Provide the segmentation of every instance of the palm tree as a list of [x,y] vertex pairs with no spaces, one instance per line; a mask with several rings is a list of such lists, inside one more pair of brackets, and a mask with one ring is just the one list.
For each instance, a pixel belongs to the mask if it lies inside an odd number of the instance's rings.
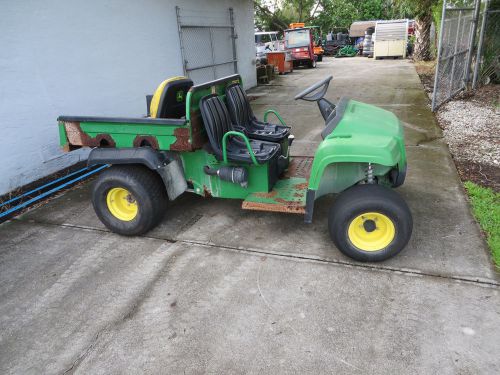
[[396,5],[399,6],[401,14],[405,14],[414,17],[415,21],[415,42],[413,56],[415,60],[422,60],[426,61],[432,59],[431,48],[431,41],[430,32],[433,19],[432,9],[440,0],[395,0]]

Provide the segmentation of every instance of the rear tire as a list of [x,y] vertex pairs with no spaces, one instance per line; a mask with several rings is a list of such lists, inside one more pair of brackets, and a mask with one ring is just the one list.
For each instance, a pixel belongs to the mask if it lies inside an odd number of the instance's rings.
[[146,233],[160,222],[165,212],[168,199],[165,186],[161,178],[157,173],[142,166],[134,165],[123,166],[117,165],[105,170],[98,178],[92,187],[92,203],[97,216],[108,229],[116,233],[129,236],[140,235]]
[[312,61],[308,64],[309,68],[316,68],[316,60],[314,59],[312,60],[310,60]]
[[411,213],[406,203],[394,190],[378,185],[371,185],[365,184],[352,187],[339,195],[330,210],[328,224],[331,238],[340,251],[353,259],[364,262],[376,262],[385,260],[398,254],[407,244],[411,236],[413,224]]

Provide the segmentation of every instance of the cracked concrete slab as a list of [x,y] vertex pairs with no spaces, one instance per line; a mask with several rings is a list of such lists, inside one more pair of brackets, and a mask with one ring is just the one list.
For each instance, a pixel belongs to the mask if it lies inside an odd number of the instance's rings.
[[442,139],[413,66],[407,61],[375,61],[356,57],[352,59],[327,59],[314,70],[301,70],[251,91],[252,105],[259,116],[268,107],[276,107],[294,128],[293,155],[313,155],[324,123],[315,104],[293,101],[294,94],[330,73],[334,75],[328,96],[333,100],[343,95],[381,106],[396,113],[405,126],[409,168],[406,185],[398,189],[412,209],[415,224],[413,236],[407,248],[395,258],[379,264],[359,264],[343,256],[331,243],[326,228],[327,212],[335,196],[326,196],[316,202],[314,223],[306,227],[301,216],[241,211],[241,201],[205,199],[187,193],[171,204],[161,225],[143,237],[126,238],[109,233],[95,216],[90,201],[90,184],[85,184],[0,227],[0,372],[5,373],[181,373],[282,373],[287,372],[310,373],[493,373],[499,365],[499,275],[492,269],[485,243],[468,207],[468,203],[447,148]]

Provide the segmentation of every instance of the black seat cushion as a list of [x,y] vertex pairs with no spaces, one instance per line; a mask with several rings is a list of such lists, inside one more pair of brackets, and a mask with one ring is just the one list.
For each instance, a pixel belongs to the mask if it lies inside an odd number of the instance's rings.
[[[212,148],[216,156],[219,160],[223,160],[222,151],[222,141],[224,134],[230,131],[239,131],[233,127],[227,108],[223,101],[215,94],[203,97],[200,101],[200,109],[207,134]],[[278,156],[281,150],[279,144],[251,139],[249,141],[252,150],[258,163],[262,164]],[[235,136],[229,136],[227,143],[227,152],[228,160],[252,163],[250,154],[243,139]]]
[[286,126],[267,123],[258,120],[253,113],[248,99],[244,91],[240,85],[238,83],[227,86],[226,91],[226,99],[231,119],[236,128],[246,134],[251,138],[274,142],[280,142],[290,134],[290,128]]
[[151,115],[156,118],[180,118],[186,116],[186,94],[193,85],[193,81],[184,77],[175,77],[165,81],[160,84],[151,100]]

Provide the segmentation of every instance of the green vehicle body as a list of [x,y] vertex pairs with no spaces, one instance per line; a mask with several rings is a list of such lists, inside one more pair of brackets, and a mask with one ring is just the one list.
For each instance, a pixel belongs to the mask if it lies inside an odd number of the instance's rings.
[[[184,177],[191,192],[206,197],[244,199],[243,208],[306,214],[306,223],[311,221],[314,200],[327,193],[338,193],[366,179],[368,166],[379,183],[392,186],[391,173],[404,173],[406,169],[406,157],[402,127],[396,116],[390,112],[374,106],[346,99],[343,112],[337,114],[337,126],[319,145],[312,160],[308,162],[311,173],[281,176],[273,187],[268,180],[269,163],[260,164],[256,161],[250,164],[218,159],[204,147],[207,140],[199,108],[200,98],[215,93],[225,99],[225,86],[237,82],[241,84],[241,79],[237,74],[229,77],[192,87],[186,97],[186,116],[182,119],[163,119],[141,118],[134,119],[78,117],[62,116],[58,118],[60,143],[64,150],[69,151],[82,147],[112,148],[124,150],[147,146],[157,151],[172,155],[180,161]],[[222,166],[240,166],[248,169],[248,186],[242,186],[205,173],[204,166],[216,169]],[[281,145],[291,163],[300,159],[288,156],[288,140]],[[266,115],[276,112],[271,110]],[[303,125],[293,124],[298,127]]]

